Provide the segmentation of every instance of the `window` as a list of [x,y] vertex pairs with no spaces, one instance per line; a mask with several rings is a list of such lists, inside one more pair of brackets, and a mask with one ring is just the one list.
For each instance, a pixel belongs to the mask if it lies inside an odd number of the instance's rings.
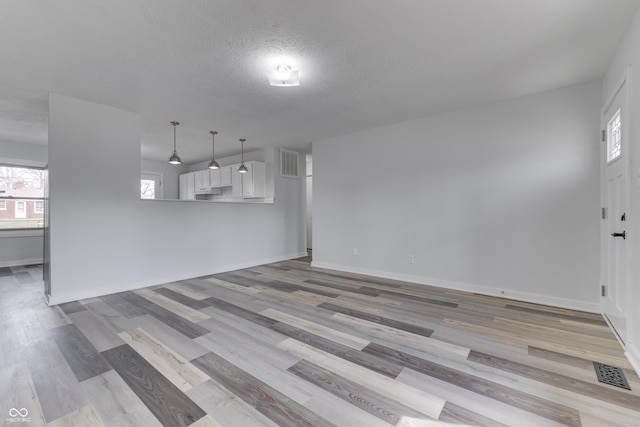
[[140,199],[163,199],[162,183],[162,179],[163,175],[160,173],[152,172],[141,172],[140,179]]
[[43,228],[44,200],[44,171],[38,168],[0,164],[0,230]]
[[607,127],[607,161],[612,162],[621,156],[622,152],[621,148],[622,148],[621,110],[619,108],[609,121]]
[[156,181],[152,180],[141,179],[140,181],[141,185],[141,199],[155,199],[155,182]]

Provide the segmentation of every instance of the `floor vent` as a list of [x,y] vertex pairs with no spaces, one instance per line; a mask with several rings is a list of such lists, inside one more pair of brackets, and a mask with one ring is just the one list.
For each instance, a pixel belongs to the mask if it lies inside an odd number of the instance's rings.
[[613,366],[602,364],[597,362],[593,362],[597,377],[599,382],[610,385],[626,389],[631,391],[631,389],[624,375],[622,369]]

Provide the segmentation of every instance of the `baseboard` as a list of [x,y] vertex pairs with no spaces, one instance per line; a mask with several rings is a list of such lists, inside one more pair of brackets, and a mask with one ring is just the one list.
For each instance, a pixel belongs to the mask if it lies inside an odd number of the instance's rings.
[[243,269],[305,256],[305,250],[297,253],[233,264],[218,267],[214,269],[205,269],[196,272],[192,271],[185,274],[180,274],[155,278],[149,280],[102,288],[83,290],[76,292],[61,294],[54,294],[47,296],[47,304],[51,306],[73,301],[81,300],[91,298],[153,286],[215,274]]
[[19,266],[36,265],[44,263],[42,258],[37,259],[16,260],[4,261],[0,261],[0,267],[14,267]]
[[514,291],[509,291],[473,284],[430,278],[419,276],[399,274],[384,271],[340,265],[336,264],[312,261],[311,265],[312,267],[329,269],[401,281],[475,293],[483,295],[504,298],[525,302],[545,305],[600,314],[601,310],[600,304],[577,301],[545,295]]
[[625,355],[627,359],[639,377],[640,375],[640,351],[633,346],[628,344],[626,347]]

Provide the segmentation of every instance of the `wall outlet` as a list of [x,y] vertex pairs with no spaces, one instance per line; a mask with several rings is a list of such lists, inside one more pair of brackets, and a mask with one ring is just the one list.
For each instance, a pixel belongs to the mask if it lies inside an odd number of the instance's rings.
[[353,256],[357,256],[358,254],[358,249],[354,247],[352,251]]
[[409,264],[413,264],[415,263],[415,259],[414,255],[410,255],[409,254],[408,259]]

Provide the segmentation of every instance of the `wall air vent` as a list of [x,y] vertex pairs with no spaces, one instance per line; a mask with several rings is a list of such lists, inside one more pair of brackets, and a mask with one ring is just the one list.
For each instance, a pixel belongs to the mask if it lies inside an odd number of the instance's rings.
[[280,174],[282,177],[295,178],[299,178],[299,170],[298,166],[299,162],[299,153],[294,151],[284,149],[280,149]]

